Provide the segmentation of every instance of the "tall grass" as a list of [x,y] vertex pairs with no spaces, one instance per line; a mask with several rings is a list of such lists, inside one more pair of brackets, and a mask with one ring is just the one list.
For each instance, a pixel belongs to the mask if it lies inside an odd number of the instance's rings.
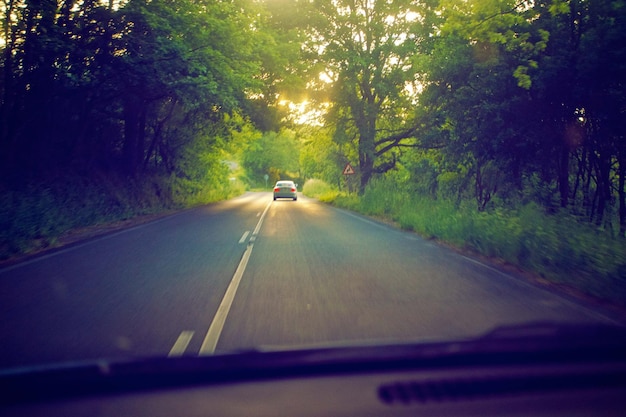
[[169,181],[169,185],[174,195],[173,199],[179,207],[190,207],[214,202],[224,200],[236,195],[242,194],[245,190],[245,186],[241,180],[235,178],[221,183],[205,183],[177,177],[172,177]]
[[305,183],[302,189],[303,194],[317,199],[323,202],[333,202],[337,197],[340,193],[335,189],[325,182],[321,180],[315,179],[308,179]]
[[[437,239],[490,257],[494,257],[538,274],[554,282],[566,284],[592,295],[626,305],[626,239],[613,237],[565,213],[547,214],[538,206],[531,203],[515,209],[497,209],[490,211],[478,212],[472,202],[462,202],[459,206],[454,202],[412,194],[389,180],[372,181],[363,196],[347,195],[335,192],[334,198],[329,201],[336,205],[370,215],[392,220],[405,229],[414,231],[427,238]],[[327,190],[325,195],[332,195],[332,191]]]

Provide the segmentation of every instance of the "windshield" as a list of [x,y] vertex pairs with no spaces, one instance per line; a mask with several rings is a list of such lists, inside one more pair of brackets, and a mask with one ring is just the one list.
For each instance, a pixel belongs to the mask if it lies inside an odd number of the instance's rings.
[[314,1],[270,0],[223,2],[205,1],[123,0],[68,2],[14,0],[0,4],[0,261],[0,369],[98,359],[197,356],[253,349],[297,349],[309,346],[416,343],[474,338],[500,326],[521,326],[539,322],[579,324],[624,323],[626,300],[626,134],[624,125],[626,70],[626,8],[621,0]]

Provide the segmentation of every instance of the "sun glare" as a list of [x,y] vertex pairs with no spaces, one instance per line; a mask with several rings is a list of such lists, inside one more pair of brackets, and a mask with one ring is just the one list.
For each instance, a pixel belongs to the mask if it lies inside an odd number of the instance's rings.
[[328,103],[316,104],[312,103],[307,100],[297,103],[286,100],[281,100],[278,105],[287,107],[289,111],[288,119],[299,125],[323,126],[323,118],[330,104]]

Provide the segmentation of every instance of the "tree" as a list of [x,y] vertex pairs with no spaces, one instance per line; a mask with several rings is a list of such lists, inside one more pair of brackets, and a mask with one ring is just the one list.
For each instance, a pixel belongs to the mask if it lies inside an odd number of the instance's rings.
[[268,132],[264,133],[252,131],[247,131],[250,136],[247,140],[247,144],[242,153],[241,162],[246,171],[249,178],[252,183],[262,183],[263,176],[268,174],[270,182],[274,182],[280,179],[288,177],[295,180],[299,173],[299,144],[294,131],[284,129],[279,132]]
[[357,149],[361,192],[375,173],[383,173],[394,167],[397,159],[396,150],[408,146],[416,146],[415,134],[416,126],[411,116],[421,75],[420,57],[428,48],[435,17],[431,1],[316,0],[312,4],[316,11],[311,20],[310,39],[305,46],[322,74],[323,82],[316,81],[314,85],[328,90],[328,96],[333,106],[329,114],[329,121],[335,125],[335,135],[340,141],[348,137]]
[[531,92],[536,123],[535,142],[547,144],[537,159],[537,171],[544,173],[547,182],[557,182],[560,207],[579,215],[583,215],[600,226],[611,226],[611,210],[617,196],[620,213],[620,226],[622,235],[626,229],[626,198],[620,171],[626,162],[623,158],[623,145],[626,134],[622,120],[626,103],[626,35],[623,28],[626,23],[626,8],[621,0],[574,0],[542,2],[535,6],[543,11],[534,24],[551,34],[548,47],[539,60]]
[[336,184],[340,187],[344,178],[341,170],[348,161],[344,152],[342,152],[337,142],[333,140],[331,132],[325,127],[302,125],[297,131],[298,137],[302,140],[302,145],[300,153],[300,168],[303,179],[320,179],[330,184]]
[[257,27],[255,33],[256,55],[260,65],[259,72],[253,76],[257,92],[249,96],[244,108],[251,121],[262,131],[279,131],[285,124],[286,110],[278,104],[286,100],[296,102],[303,99],[305,88],[304,75],[307,67],[302,55],[301,44],[305,33],[303,29],[306,25],[306,15],[305,11],[306,3],[295,0],[271,0],[262,3],[262,8],[258,11]]
[[93,0],[75,2],[6,0],[0,13],[2,20],[2,81],[0,85],[0,165],[2,179],[62,175],[69,169],[87,173],[96,169],[140,177],[147,168],[167,175],[181,172],[182,159],[194,158],[194,152],[186,152],[185,147],[197,147],[196,141],[206,141],[217,146],[212,134],[225,138],[225,116],[242,107],[249,95],[261,91],[255,77],[259,72],[259,60],[256,53],[256,4],[243,0],[230,2],[139,0],[107,3]]
[[[133,24],[122,39],[125,43],[119,64],[120,73],[125,75],[122,81],[120,95],[124,124],[124,158],[126,171],[133,174],[150,155],[146,155],[146,135],[153,135],[153,141],[159,141],[159,147],[151,144],[149,149],[160,152],[159,157],[173,167],[178,159],[188,153],[178,151],[197,139],[208,137],[205,133],[221,123],[224,116],[244,104],[246,89],[253,87],[253,77],[258,69],[254,56],[253,37],[244,35],[252,26],[252,18],[245,13],[247,4],[183,1],[175,2],[132,0],[123,10],[125,20]],[[163,128],[163,124],[180,123],[169,130]]]
[[420,112],[424,113],[423,119],[430,119],[419,135],[439,135],[445,157],[442,168],[454,172],[463,172],[469,177],[458,185],[472,189],[479,209],[483,210],[494,196],[521,186],[525,170],[538,152],[534,142],[528,140],[528,134],[535,120],[530,116],[532,107],[529,93],[538,57],[545,48],[548,37],[547,31],[532,27],[532,23],[539,13],[524,2],[481,0],[471,0],[466,2],[442,2],[440,13],[443,19],[434,42],[433,52],[429,58],[424,94],[420,98]]
[[626,21],[626,8],[621,0],[571,0],[515,1],[469,0],[464,2],[442,1],[440,11],[442,20],[429,61],[424,91],[420,96],[418,112],[422,114],[423,127],[418,132],[421,138],[438,136],[443,144],[441,170],[454,173],[465,172],[468,179],[457,184],[472,191],[480,209],[497,193],[504,198],[517,197],[534,199],[550,211],[568,210],[610,230],[614,205],[618,200],[621,235],[626,229],[626,194],[624,176],[624,125],[622,121],[625,107],[626,35],[622,29]]

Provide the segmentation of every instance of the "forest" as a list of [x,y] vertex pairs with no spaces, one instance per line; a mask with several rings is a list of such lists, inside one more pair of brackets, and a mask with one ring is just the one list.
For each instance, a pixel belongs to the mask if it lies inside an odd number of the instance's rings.
[[[542,239],[552,240],[563,258],[571,260],[579,246],[588,246],[596,259],[582,266],[626,288],[626,7],[622,0],[1,0],[0,11],[0,259],[48,246],[67,230],[152,212],[201,204],[233,196],[247,189],[261,189],[285,176],[304,184],[312,179],[356,210],[368,201],[382,208],[368,211],[394,218],[392,199],[411,201],[411,217],[423,201],[447,204],[448,219],[465,210],[494,224],[502,220],[504,235],[514,223],[520,240],[527,224],[555,220],[562,229]],[[521,264],[533,246],[524,242],[514,255],[486,252]],[[483,235],[458,243],[485,252]],[[557,242],[567,233],[574,234],[569,247]],[[355,176],[341,175],[347,162],[355,168]]]

